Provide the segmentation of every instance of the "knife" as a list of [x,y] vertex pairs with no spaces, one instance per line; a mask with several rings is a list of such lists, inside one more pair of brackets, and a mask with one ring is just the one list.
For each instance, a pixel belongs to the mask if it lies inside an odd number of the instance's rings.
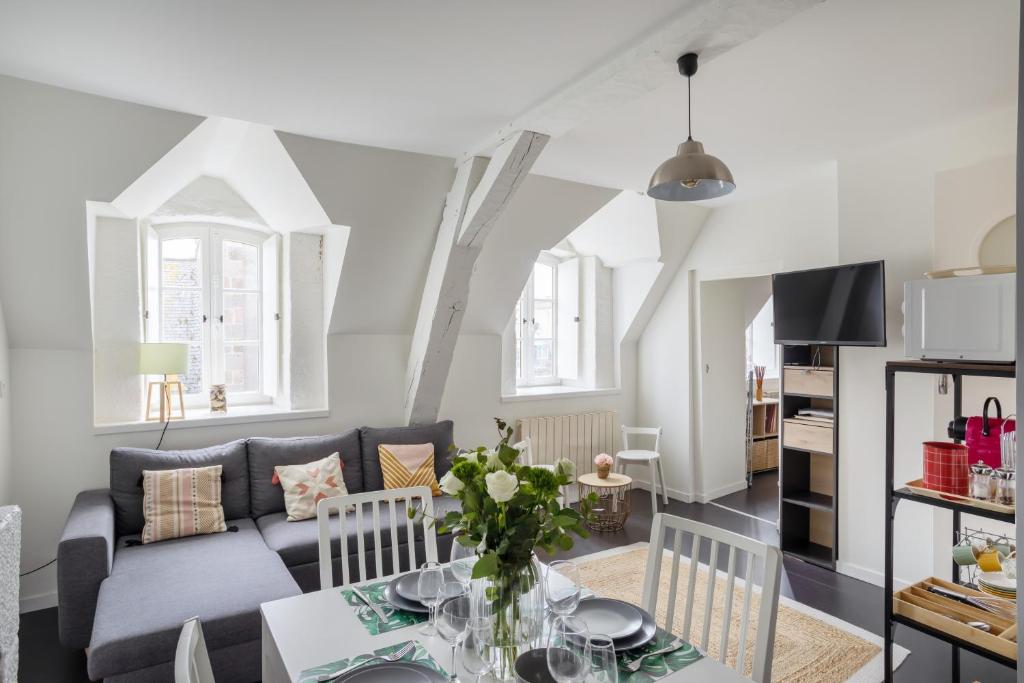
[[354,594],[373,611],[382,622],[387,622],[388,620],[383,611],[375,604],[357,587],[354,584],[351,588]]

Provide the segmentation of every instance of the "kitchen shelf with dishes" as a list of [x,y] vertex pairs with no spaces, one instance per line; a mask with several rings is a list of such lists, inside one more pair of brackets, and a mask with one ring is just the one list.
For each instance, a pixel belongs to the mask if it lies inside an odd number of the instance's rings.
[[[892,681],[893,630],[897,623],[951,644],[952,680],[960,680],[960,650],[966,650],[1009,667],[1017,669],[1015,548],[1011,540],[962,526],[961,515],[968,515],[1013,524],[1016,516],[1009,490],[992,486],[992,468],[976,463],[970,470],[967,463],[967,448],[955,437],[952,442],[928,442],[924,444],[925,477],[897,485],[894,479],[896,416],[896,377],[905,373],[951,376],[953,387],[954,424],[963,424],[963,381],[966,376],[1015,379],[1015,364],[894,360],[886,364],[886,458],[884,594],[884,681]],[[952,581],[931,577],[894,593],[894,519],[901,501],[952,510]],[[1002,468],[994,471],[1010,477],[1011,484],[1015,454],[1008,466],[1006,443],[1000,444],[1000,433],[990,440],[1002,447]],[[1001,425],[1000,421],[977,418],[983,424]],[[1015,453],[1015,431],[1012,450]]]
[[781,431],[779,534],[781,550],[786,554],[829,569],[834,569],[838,553],[837,489],[839,441],[837,427],[839,386],[838,347],[826,345],[785,345],[781,346],[783,366],[778,413]]

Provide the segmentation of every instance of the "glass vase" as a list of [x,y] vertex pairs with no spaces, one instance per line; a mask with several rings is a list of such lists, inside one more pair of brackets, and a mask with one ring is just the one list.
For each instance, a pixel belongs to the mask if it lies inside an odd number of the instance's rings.
[[491,633],[493,640],[491,648],[492,674],[497,681],[516,681],[514,666],[519,655],[538,646],[542,633],[545,614],[545,606],[542,567],[534,555],[525,565],[508,569],[496,576],[472,581],[471,591],[476,616],[488,617],[491,622]]

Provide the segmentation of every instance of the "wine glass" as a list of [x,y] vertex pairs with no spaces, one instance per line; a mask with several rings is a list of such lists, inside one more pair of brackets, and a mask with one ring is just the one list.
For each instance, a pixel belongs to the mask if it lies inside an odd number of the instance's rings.
[[479,683],[481,677],[491,669],[491,645],[493,641],[492,621],[485,617],[470,617],[467,623],[465,635],[459,647],[461,654],[460,660],[464,669],[475,677],[475,682]]
[[582,683],[591,669],[589,653],[589,634],[585,624],[580,618],[565,616],[557,616],[553,623],[549,638],[546,654],[549,673],[559,683]]
[[613,641],[611,637],[603,634],[592,634],[589,638],[590,659],[591,665],[591,676],[590,680],[594,683],[618,683],[618,665]]
[[417,583],[417,589],[420,600],[429,610],[429,622],[419,629],[419,633],[428,636],[436,635],[436,608],[439,602],[438,593],[444,582],[444,573],[442,565],[437,562],[425,562],[421,568]]
[[[456,648],[465,636],[471,612],[471,599],[463,593],[455,597],[446,598],[441,607],[441,613],[437,623],[437,632],[451,647],[452,653],[449,680],[456,681]],[[461,583],[451,582],[445,586],[453,585],[462,588]],[[442,593],[446,591],[443,587]]]
[[578,565],[571,561],[559,560],[550,563],[547,568],[545,578],[545,597],[549,608],[554,616],[568,616],[576,610],[580,602],[582,590]]
[[456,538],[452,544],[450,559],[451,561],[450,567],[453,574],[457,580],[467,587],[472,579],[472,572],[477,560],[476,549],[460,544]]

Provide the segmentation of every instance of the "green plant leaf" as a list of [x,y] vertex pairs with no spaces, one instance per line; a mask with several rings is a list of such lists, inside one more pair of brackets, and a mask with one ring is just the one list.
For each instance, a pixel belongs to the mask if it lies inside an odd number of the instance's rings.
[[480,557],[474,566],[472,576],[473,579],[485,578],[495,575],[497,572],[499,560],[499,556],[493,552],[489,552]]

